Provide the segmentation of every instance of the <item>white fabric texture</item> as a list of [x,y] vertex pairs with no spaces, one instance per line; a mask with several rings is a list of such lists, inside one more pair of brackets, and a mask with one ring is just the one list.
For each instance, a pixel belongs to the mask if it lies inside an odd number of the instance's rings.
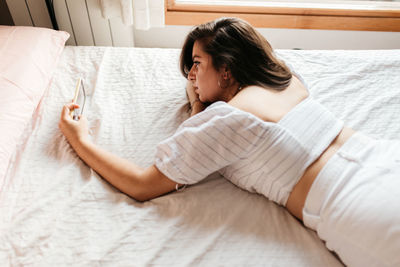
[[311,98],[309,96],[296,106],[277,123],[266,122],[249,113],[240,110],[224,102],[216,102],[209,106],[206,110],[187,120],[182,124],[174,135],[158,145],[155,162],[158,169],[172,180],[182,184],[193,184],[205,178],[214,172],[218,171],[234,184],[250,192],[258,193],[279,204],[284,206],[293,188],[301,177],[308,166],[317,159],[339,133],[343,127],[343,123],[335,118],[332,113]]
[[400,266],[400,229],[399,225],[400,219],[400,140],[377,140],[369,138],[360,133],[356,133],[338,151],[321,171],[308,194],[303,212],[304,223],[309,227],[316,230],[321,238],[325,241],[328,248],[336,252],[347,266],[361,267],[365,266],[378,267],[384,266],[391,267]]
[[125,25],[129,26],[134,24],[135,28],[141,30],[147,30],[154,27],[164,27],[165,23],[164,4],[164,0],[100,0],[100,6],[103,18],[109,18],[120,17]]
[[[169,137],[189,115],[185,87],[186,82],[178,70],[179,49],[155,49],[100,47],[66,47],[51,84],[13,157],[5,178],[0,183],[0,261],[2,266],[263,266],[342,266],[341,262],[328,250],[313,230],[306,228],[284,209],[260,195],[244,191],[218,176],[212,176],[180,192],[174,192],[144,203],[139,203],[116,190],[80,160],[63,137],[57,126],[62,106],[72,99],[77,78],[82,77],[88,95],[83,115],[87,117],[93,140],[100,146],[143,167],[148,166],[154,162],[157,144]],[[400,138],[399,91],[400,50],[372,51],[313,51],[281,50],[276,53],[290,64],[308,83],[312,97],[329,109],[347,125],[376,137]]]

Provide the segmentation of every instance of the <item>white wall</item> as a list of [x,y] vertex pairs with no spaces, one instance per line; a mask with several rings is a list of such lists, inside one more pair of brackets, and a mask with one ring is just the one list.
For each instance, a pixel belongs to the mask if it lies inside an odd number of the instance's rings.
[[[132,26],[123,25],[120,18],[106,19],[102,18],[97,0],[55,0],[54,4],[57,18],[60,28],[70,33],[71,37],[66,44],[71,45],[103,45],[147,47],[180,48],[191,26],[167,26],[163,28],[155,28],[148,31],[135,30]],[[305,49],[400,49],[400,32],[343,31],[325,30],[276,29],[263,28],[259,30],[276,49],[290,49],[294,48]],[[25,25],[47,27],[52,27],[44,1],[30,0],[6,0],[11,14],[16,25]]]
[[[290,49],[294,48],[307,49],[400,49],[400,32],[382,32],[360,31],[313,30],[291,29],[279,29],[259,28],[258,30],[264,35],[274,48],[279,49]],[[135,44],[138,47],[146,47],[181,48],[185,37],[192,27],[190,26],[167,26],[164,28],[156,28],[146,31],[134,30]]]

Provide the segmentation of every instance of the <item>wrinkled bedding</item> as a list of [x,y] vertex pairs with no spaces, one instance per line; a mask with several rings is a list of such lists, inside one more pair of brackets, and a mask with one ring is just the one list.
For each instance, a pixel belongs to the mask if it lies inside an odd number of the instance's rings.
[[[88,118],[92,139],[102,147],[143,167],[151,165],[154,159],[156,145],[175,131],[179,124],[189,116],[184,79],[178,69],[179,49],[91,47],[66,47],[52,81],[20,143],[4,179],[0,181],[0,266],[197,266],[342,266],[341,262],[328,250],[313,231],[306,228],[283,208],[261,196],[244,191],[215,174],[181,192],[174,192],[144,203],[137,202],[116,190],[78,158],[58,129],[58,123],[62,106],[72,99],[77,77],[83,78],[87,96],[84,114]],[[400,137],[400,50],[372,51],[321,51],[277,50],[278,56],[287,61],[305,80],[310,89],[311,95],[325,105],[349,126],[375,137],[392,139]]]

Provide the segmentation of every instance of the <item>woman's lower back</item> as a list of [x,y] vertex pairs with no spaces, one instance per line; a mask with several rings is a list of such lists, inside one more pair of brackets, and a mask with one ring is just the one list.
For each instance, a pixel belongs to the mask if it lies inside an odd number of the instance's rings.
[[310,189],[312,184],[318,175],[321,170],[326,164],[329,160],[343,145],[355,132],[355,131],[348,127],[344,127],[337,137],[333,141],[317,160],[312,163],[306,170],[303,175],[293,189],[290,195],[286,204],[286,208],[296,217],[301,220],[303,220],[302,212],[307,195]]

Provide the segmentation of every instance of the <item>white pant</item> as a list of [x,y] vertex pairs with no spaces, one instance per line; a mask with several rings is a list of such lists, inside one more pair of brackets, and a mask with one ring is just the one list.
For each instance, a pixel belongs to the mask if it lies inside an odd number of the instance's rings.
[[320,238],[326,242],[327,248],[335,252],[347,266],[400,266],[400,140],[374,140],[360,133],[355,133],[328,162],[321,171],[313,184],[307,197],[303,212],[303,219],[305,225],[317,231]]

